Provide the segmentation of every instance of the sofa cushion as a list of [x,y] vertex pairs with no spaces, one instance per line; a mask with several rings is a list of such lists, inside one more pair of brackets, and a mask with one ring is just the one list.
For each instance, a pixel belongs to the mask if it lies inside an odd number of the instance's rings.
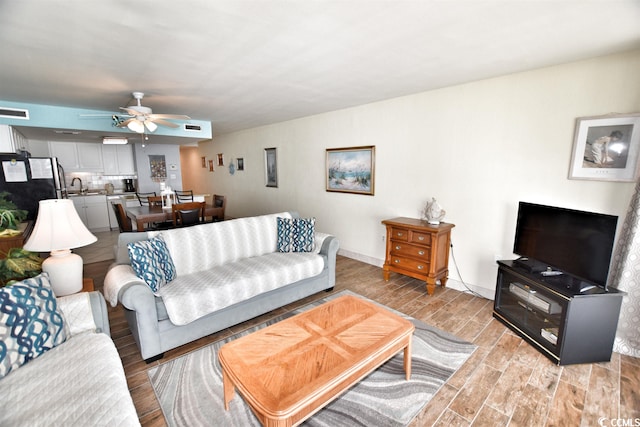
[[175,267],[171,256],[162,235],[158,235],[148,240],[129,243],[127,246],[132,266],[138,277],[145,281],[154,293],[157,293],[160,288],[167,283],[175,279],[176,275]]
[[64,317],[58,306],[55,295],[50,286],[47,273],[18,282],[0,289],[0,379],[13,370],[25,364],[65,341],[69,334]]
[[[291,218],[291,214],[287,212],[282,213],[237,219],[163,231],[162,233],[176,268],[177,277],[184,275],[207,270],[246,258],[277,252],[277,217]],[[150,232],[151,236],[160,234],[156,232]]]
[[120,357],[110,337],[102,333],[83,333],[75,336],[0,380],[0,426],[139,426],[138,417],[127,384]]
[[274,252],[260,256],[248,258],[189,275],[180,275],[173,281],[160,289],[159,294],[163,299],[170,321],[176,325],[184,325],[208,314],[261,294],[322,273],[325,265],[325,257],[314,253],[284,253]]
[[315,218],[277,218],[278,252],[314,252],[314,247],[315,223]]

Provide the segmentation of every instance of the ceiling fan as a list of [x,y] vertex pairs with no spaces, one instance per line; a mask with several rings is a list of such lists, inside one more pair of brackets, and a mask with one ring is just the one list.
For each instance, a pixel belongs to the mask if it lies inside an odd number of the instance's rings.
[[126,127],[130,130],[137,133],[144,133],[146,128],[149,132],[153,132],[157,129],[158,125],[174,128],[178,128],[178,125],[167,120],[190,120],[190,117],[185,115],[165,114],[153,114],[152,109],[141,104],[144,93],[140,92],[132,92],[133,97],[138,104],[119,108],[127,113],[126,118],[118,116],[115,125],[118,127]]

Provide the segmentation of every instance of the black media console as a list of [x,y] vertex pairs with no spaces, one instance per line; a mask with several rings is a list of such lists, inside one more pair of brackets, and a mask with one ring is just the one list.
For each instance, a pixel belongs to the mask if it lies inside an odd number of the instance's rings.
[[623,296],[624,292],[609,288],[608,290],[565,273],[530,268],[516,261],[497,261],[499,265],[493,315],[511,329],[557,364],[561,365],[610,361]]

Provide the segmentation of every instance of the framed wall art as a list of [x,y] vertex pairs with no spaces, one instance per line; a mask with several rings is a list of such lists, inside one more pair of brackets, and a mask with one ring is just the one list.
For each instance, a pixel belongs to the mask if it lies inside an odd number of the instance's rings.
[[240,171],[244,171],[244,159],[242,158],[237,158],[237,170]]
[[277,148],[267,148],[264,150],[265,156],[265,175],[266,187],[278,187],[277,170]]
[[640,114],[612,115],[578,118],[576,122],[572,156],[569,174],[569,179],[601,180],[610,181],[633,182],[638,178],[638,166],[640,151]]
[[360,147],[355,147],[332,149],[326,149],[326,191],[333,192],[340,192],[370,195],[374,195],[375,171],[375,146],[362,146]]
[[214,161],[212,160],[208,160],[209,167],[209,171],[212,172],[214,172]]
[[203,156],[201,157],[202,167],[202,168],[206,168],[206,158],[207,157]]
[[218,153],[220,154],[217,154],[217,165],[220,166],[224,166],[224,155],[222,153]]

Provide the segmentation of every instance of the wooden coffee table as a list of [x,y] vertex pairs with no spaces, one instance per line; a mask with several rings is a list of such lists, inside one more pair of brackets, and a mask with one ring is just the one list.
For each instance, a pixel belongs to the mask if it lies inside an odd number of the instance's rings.
[[412,323],[372,303],[353,296],[344,296],[223,345],[218,354],[222,369],[225,409],[228,409],[236,388],[264,426],[297,426],[403,349],[406,380],[411,378],[411,349],[412,335],[415,328]]

